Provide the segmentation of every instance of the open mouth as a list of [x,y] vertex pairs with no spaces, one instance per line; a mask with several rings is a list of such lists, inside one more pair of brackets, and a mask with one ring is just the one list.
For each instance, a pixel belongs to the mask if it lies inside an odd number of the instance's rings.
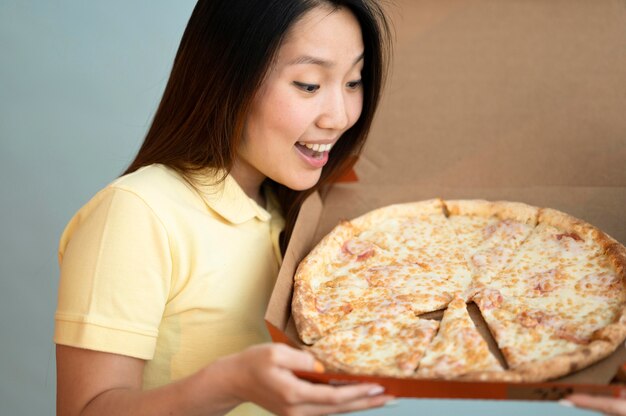
[[322,167],[328,160],[328,156],[329,152],[333,145],[334,144],[314,144],[303,142],[297,142],[295,146],[298,151],[305,160],[314,167]]
[[300,142],[296,144],[296,146],[300,152],[309,157],[315,159],[323,159],[325,150],[314,150],[314,149],[300,143]]
[[314,144],[303,142],[297,142],[296,145],[302,153],[310,157],[318,158],[322,157],[324,152],[329,152],[333,146],[333,143],[323,144]]

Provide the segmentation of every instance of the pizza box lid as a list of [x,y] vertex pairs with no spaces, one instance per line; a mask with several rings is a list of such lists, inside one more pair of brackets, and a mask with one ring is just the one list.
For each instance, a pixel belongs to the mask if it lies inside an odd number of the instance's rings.
[[626,55],[623,48],[626,35],[626,3],[622,0],[601,0],[589,2],[522,1],[397,0],[388,8],[395,30],[393,61],[381,104],[356,172],[362,183],[381,185],[400,184],[414,186],[467,188],[548,186],[553,187],[626,187],[626,131]]
[[[626,117],[622,116],[626,105],[626,54],[622,53],[626,30],[625,1],[605,0],[594,2],[512,1],[508,2],[440,0],[397,0],[389,9],[395,32],[394,59],[387,86],[366,147],[354,169],[359,182],[337,184],[321,197],[317,194],[308,199],[300,214],[265,317],[274,340],[300,346],[290,314],[292,280],[298,263],[339,220],[353,218],[380,206],[432,198],[509,200],[558,209],[590,222],[624,244],[626,240],[626,171]],[[455,397],[527,399],[557,399],[573,389],[602,389],[603,394],[620,395],[622,388],[607,385],[626,358],[626,348],[620,347],[614,354],[599,363],[552,383],[513,385],[505,383],[470,383],[433,381],[432,388],[423,387],[432,381],[386,379],[379,381],[398,397]],[[305,375],[311,379],[327,382],[347,382],[372,378],[331,374]],[[468,391],[468,385],[479,386]]]

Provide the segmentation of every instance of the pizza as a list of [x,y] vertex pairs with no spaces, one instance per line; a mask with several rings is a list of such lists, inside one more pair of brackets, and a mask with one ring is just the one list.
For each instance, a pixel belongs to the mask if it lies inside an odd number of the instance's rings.
[[449,303],[443,315],[438,333],[420,362],[416,375],[420,377],[435,378],[451,378],[478,371],[502,371],[503,369],[500,363],[490,351],[486,341],[479,332],[469,314],[465,300],[461,297],[457,297]]
[[[523,203],[501,201],[432,199],[413,203],[391,205],[339,224],[301,261],[294,278],[292,314],[299,336],[308,349],[330,370],[359,374],[400,377],[539,382],[560,377],[588,366],[613,352],[626,338],[626,288],[625,283],[626,249],[620,243],[590,224],[554,209],[534,207]],[[478,331],[477,321],[488,330]],[[476,312],[471,317],[468,308]]]

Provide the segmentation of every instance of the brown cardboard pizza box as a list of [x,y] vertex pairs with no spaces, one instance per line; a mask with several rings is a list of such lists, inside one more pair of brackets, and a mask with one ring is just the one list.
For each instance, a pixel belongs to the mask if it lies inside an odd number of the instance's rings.
[[[470,198],[517,201],[564,211],[597,226],[623,244],[626,240],[626,55],[623,48],[626,37],[626,0],[573,1],[477,0],[396,0],[388,9],[394,24],[396,41],[390,76],[367,146],[354,168],[359,181],[338,184],[328,191],[310,198],[302,209],[266,313],[266,321],[274,340],[301,346],[290,313],[292,278],[298,263],[340,219],[349,219],[384,205],[441,197],[445,199]],[[611,356],[583,370],[550,383],[530,384],[478,383],[374,378],[399,397],[434,397],[522,399],[557,399],[574,390],[626,397],[626,390],[618,384],[609,384],[626,358],[626,349],[622,346]],[[321,382],[340,383],[367,379],[371,377],[311,373],[302,375]]]

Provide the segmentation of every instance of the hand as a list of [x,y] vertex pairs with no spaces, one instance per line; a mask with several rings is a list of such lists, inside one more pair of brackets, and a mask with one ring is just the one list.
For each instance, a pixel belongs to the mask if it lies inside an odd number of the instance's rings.
[[320,384],[314,384],[297,378],[292,372],[294,370],[315,371],[316,362],[313,356],[307,352],[295,349],[282,344],[265,344],[252,347],[239,354],[226,357],[223,364],[233,366],[226,372],[232,376],[232,394],[240,400],[253,402],[278,415],[318,415],[347,412],[382,406],[394,397],[383,394],[383,388],[375,384],[356,384],[337,387]]
[[581,408],[599,411],[607,415],[626,416],[626,399],[613,398],[609,397],[603,397],[580,394],[575,394],[565,398],[565,400],[570,402],[576,406]]

